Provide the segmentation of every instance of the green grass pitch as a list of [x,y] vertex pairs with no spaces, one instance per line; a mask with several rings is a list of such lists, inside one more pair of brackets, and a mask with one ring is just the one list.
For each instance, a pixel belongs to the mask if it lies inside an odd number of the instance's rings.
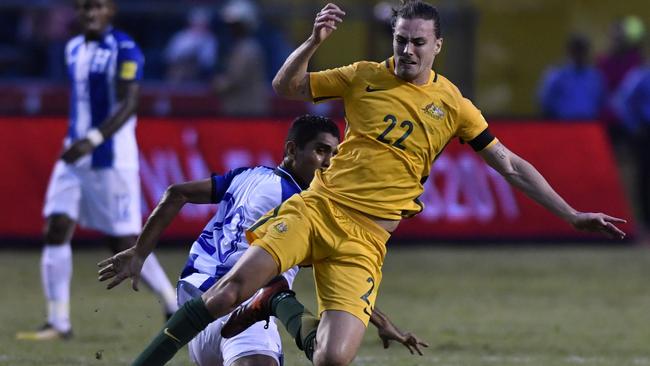
[[[403,329],[412,331],[431,343],[424,356],[411,356],[405,348],[395,344],[385,351],[371,325],[354,365],[424,365],[457,366],[489,365],[500,366],[520,365],[541,366],[572,365],[650,366],[650,249],[635,247],[596,247],[556,246],[540,248],[526,247],[469,248],[437,247],[400,248],[398,243],[391,243],[389,250],[377,304]],[[108,292],[96,279],[96,262],[108,255],[106,250],[77,250],[74,254],[72,316],[75,338],[66,342],[35,342],[17,341],[13,338],[17,331],[33,329],[43,321],[44,303],[40,286],[39,251],[1,250],[0,255],[0,272],[2,295],[0,310],[0,365],[24,366],[39,365],[127,365],[163,325],[162,311],[154,296],[143,288],[137,294],[126,284]],[[159,251],[161,262],[173,278],[178,274],[185,260],[186,250],[176,249]],[[299,276],[296,286],[300,298],[313,309],[315,304],[310,270],[305,270]],[[285,338],[285,365],[309,365],[290,339]],[[190,365],[185,348],[169,365]]]

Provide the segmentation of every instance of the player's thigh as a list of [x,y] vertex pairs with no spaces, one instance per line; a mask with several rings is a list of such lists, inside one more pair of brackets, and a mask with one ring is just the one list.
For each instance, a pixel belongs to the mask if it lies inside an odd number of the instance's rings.
[[[266,322],[257,322],[243,332],[234,337],[223,340],[221,344],[222,354],[225,366],[236,365],[253,365],[258,366],[269,365],[281,365],[282,355],[282,347],[281,338],[273,318],[266,327]],[[255,363],[252,361],[259,361],[263,363]]]
[[189,355],[192,362],[200,366],[217,366],[225,364],[222,354],[221,344],[222,340],[220,333],[223,322],[223,319],[219,319],[209,324],[203,331],[202,331],[193,338],[188,344]]
[[227,272],[224,276],[204,293],[202,297],[209,312],[214,315],[220,316],[230,312],[237,306],[250,297],[260,288],[266,284],[275,276],[279,274],[277,263],[271,254],[262,248],[254,246],[250,246],[244,253],[231,270]]
[[352,362],[361,344],[366,328],[365,324],[355,316],[343,311],[329,310],[322,313],[317,333],[316,348],[314,354],[314,365],[346,365]]
[[279,272],[284,272],[298,264],[308,264],[311,260],[311,243],[312,221],[314,217],[313,210],[307,206],[301,195],[296,194],[263,216],[247,231],[246,235],[251,245],[262,248],[272,256],[278,265]]
[[[229,314],[214,321],[194,338],[188,345],[191,360],[196,364],[213,366],[224,365],[233,365],[242,366],[246,365],[263,366],[281,365],[283,359],[281,340],[276,324],[273,319],[265,328],[265,322],[257,322],[243,332],[229,339],[222,339],[220,331]],[[192,299],[203,294],[201,290],[186,281],[180,281],[177,286],[179,306]]]
[[66,214],[60,213],[50,214],[47,218],[44,229],[44,242],[51,245],[61,244],[70,242],[71,238],[72,238],[75,226],[75,221]]
[[253,355],[245,356],[237,360],[230,364],[230,366],[278,366],[280,365],[276,359],[270,356],[266,355],[255,354]]
[[[47,189],[43,209],[43,216],[47,218],[57,215],[64,215],[74,221],[78,220],[80,207],[81,193],[81,180],[79,174],[79,169],[59,161],[55,165],[50,178]],[[53,226],[60,222],[52,222]],[[46,232],[48,228],[46,225]]]
[[[193,338],[188,344],[188,348],[189,356],[193,363],[198,365],[215,366],[219,366],[223,364],[223,359],[221,349],[222,338],[220,334],[223,323],[227,318],[223,317],[212,322],[202,331]],[[189,282],[180,280],[177,285],[177,299],[179,307],[184,305],[186,302],[202,295],[202,291],[198,288]]]
[[258,322],[233,338],[223,339],[220,334],[223,323],[227,318],[227,316],[214,321],[194,338],[188,345],[191,360],[201,366],[209,366],[222,365],[226,366],[235,365],[273,366],[281,365],[282,354],[281,339],[277,328],[273,322],[269,323],[269,328],[264,328],[264,322]]
[[328,310],[338,310],[347,312],[359,318],[367,326],[382,276],[381,271],[385,254],[385,243],[388,238],[388,232],[378,233],[368,229],[368,225],[363,224],[332,207],[332,217],[327,221],[320,222],[317,228],[319,240],[313,249],[314,258],[326,258],[322,260],[315,260],[313,266],[318,298],[319,313]]
[[382,278],[381,269],[377,264],[365,263],[367,258],[352,258],[355,262],[350,260],[340,261],[331,260],[314,263],[313,271],[317,293],[318,308],[319,313],[330,310],[344,311],[358,318],[364,325],[368,324],[370,316],[373,310],[379,286]]
[[121,169],[109,168],[107,169],[89,170],[83,177],[81,211],[79,222],[84,226],[98,230],[110,236],[126,236],[139,234],[142,223],[140,208],[140,181],[137,169]]

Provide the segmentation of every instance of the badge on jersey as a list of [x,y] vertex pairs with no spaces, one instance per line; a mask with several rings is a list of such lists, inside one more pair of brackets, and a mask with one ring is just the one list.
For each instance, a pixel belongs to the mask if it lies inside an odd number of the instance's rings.
[[434,103],[432,102],[423,108],[423,111],[428,115],[438,120],[443,119],[445,115],[445,111]]
[[283,222],[280,222],[274,225],[274,229],[279,233],[281,234],[287,232],[288,228],[287,224]]
[[135,77],[137,72],[138,66],[136,62],[130,61],[126,61],[121,64],[120,77],[120,79],[127,80],[133,80]]

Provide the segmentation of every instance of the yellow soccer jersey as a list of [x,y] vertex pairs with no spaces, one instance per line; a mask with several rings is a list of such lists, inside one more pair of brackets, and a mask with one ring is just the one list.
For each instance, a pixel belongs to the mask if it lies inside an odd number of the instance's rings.
[[311,185],[311,189],[318,191],[336,202],[376,217],[387,219],[397,219],[414,215],[422,211],[422,205],[417,199],[423,191],[423,184],[428,176],[432,163],[454,136],[468,142],[482,139],[479,149],[495,142],[487,130],[487,123],[479,111],[449,80],[434,72],[426,85],[417,86],[399,79],[394,73],[394,62],[392,58],[381,63],[361,61],[351,65],[310,74],[311,92],[315,102],[336,98],[343,98],[347,124],[344,140],[339,147],[339,153],[332,159],[330,167],[324,171],[318,171]]

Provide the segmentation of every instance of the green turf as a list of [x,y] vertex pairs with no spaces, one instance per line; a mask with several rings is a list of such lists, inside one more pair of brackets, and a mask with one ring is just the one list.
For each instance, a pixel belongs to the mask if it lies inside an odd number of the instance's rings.
[[[400,344],[383,351],[374,329],[369,329],[355,365],[436,365],[455,366],[490,365],[506,366],[513,365],[551,366],[560,365],[650,365],[650,251],[646,248],[570,248],[516,249],[510,248],[484,249],[398,249],[394,243],[387,258],[378,304],[402,328],[412,330],[432,344],[423,357],[412,356]],[[76,251],[72,309],[75,338],[68,342],[38,343],[13,340],[16,331],[32,329],[43,321],[44,308],[38,269],[39,253],[35,251],[18,252],[0,250],[0,276],[3,280],[0,313],[0,365],[125,365],[136,355],[163,324],[162,311],[155,298],[146,289],[136,293],[124,284],[109,292],[95,280],[96,263],[108,253],[103,251]],[[185,251],[161,251],[159,258],[170,274],[177,275],[185,259]],[[310,273],[306,271],[299,278],[296,286],[301,297],[312,309],[314,305]],[[285,339],[286,365],[309,365],[291,342]],[[184,349],[176,356],[171,365],[190,365]]]

